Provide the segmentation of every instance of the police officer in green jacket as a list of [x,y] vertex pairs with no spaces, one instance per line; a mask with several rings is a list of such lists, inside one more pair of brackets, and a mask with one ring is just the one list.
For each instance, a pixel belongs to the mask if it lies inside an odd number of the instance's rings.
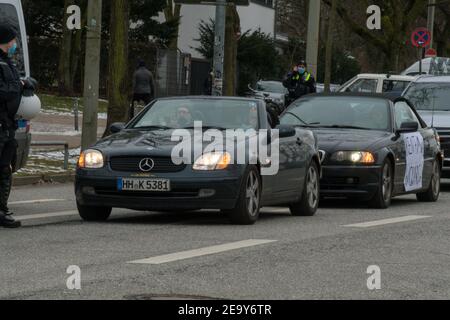
[[288,105],[294,101],[307,94],[316,93],[316,85],[315,80],[311,73],[306,70],[306,62],[303,60],[301,60],[286,77],[283,82],[283,85],[287,88],[289,92],[287,102]]

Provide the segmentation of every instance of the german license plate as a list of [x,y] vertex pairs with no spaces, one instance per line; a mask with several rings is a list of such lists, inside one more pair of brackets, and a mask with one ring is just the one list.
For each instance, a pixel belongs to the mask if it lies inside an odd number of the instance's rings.
[[160,192],[167,192],[171,191],[170,180],[162,179],[146,179],[124,178],[120,178],[118,181],[118,191],[137,191]]

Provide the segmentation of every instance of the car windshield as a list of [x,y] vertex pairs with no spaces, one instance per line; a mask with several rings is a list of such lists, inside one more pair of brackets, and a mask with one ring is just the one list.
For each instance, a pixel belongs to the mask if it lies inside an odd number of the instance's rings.
[[286,90],[281,82],[271,81],[261,81],[257,83],[257,87],[256,90],[259,91],[275,93],[285,93]]
[[292,125],[332,128],[343,128],[373,130],[380,130],[385,131],[390,129],[391,125],[389,107],[387,100],[367,97],[343,97],[332,96],[328,97],[312,97],[301,99],[294,103],[282,117],[281,124]]
[[446,111],[450,111],[450,83],[413,83],[404,96],[410,100],[417,110],[429,110]]
[[176,129],[193,128],[194,122],[201,121],[204,128],[228,129],[259,129],[259,120],[257,103],[253,101],[243,100],[209,99],[174,99],[172,100],[161,100],[157,101],[147,109],[137,119],[129,128],[134,129]]
[[22,76],[25,76],[25,68],[23,52],[22,47],[21,37],[19,23],[19,19],[18,14],[16,9],[13,5],[9,4],[0,4],[0,17],[2,17],[2,21],[5,21],[11,24],[17,31],[18,36],[17,39],[17,50],[13,58],[19,71]]

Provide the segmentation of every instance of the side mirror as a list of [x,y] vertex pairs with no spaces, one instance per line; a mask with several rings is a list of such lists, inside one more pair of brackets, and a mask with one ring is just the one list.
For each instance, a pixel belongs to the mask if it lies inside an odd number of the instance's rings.
[[416,122],[405,122],[401,124],[401,128],[398,130],[397,131],[398,134],[404,133],[408,133],[417,132],[419,128],[419,124]]
[[279,137],[282,138],[287,138],[292,137],[296,135],[296,129],[292,126],[284,125],[280,125],[275,128],[279,131]]
[[113,123],[110,127],[110,131],[112,134],[119,133],[121,131],[125,128],[125,124],[123,123]]

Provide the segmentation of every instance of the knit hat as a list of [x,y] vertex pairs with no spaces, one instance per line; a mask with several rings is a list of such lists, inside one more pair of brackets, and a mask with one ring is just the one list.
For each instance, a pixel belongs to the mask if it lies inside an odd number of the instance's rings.
[[8,43],[17,37],[17,33],[16,30],[11,24],[3,22],[0,22],[0,44],[6,44]]

